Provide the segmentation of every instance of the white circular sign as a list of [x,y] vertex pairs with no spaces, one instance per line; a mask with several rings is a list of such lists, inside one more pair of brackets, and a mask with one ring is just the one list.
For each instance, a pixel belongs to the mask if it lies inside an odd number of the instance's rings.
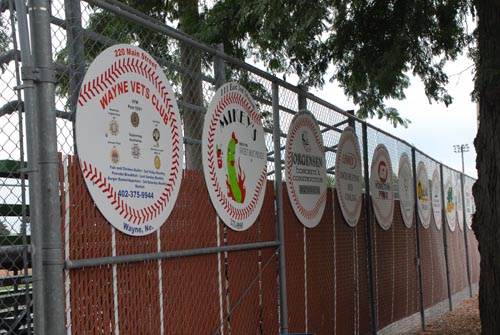
[[440,175],[438,169],[436,168],[433,173],[432,182],[432,194],[431,192],[432,200],[432,206],[434,219],[437,229],[440,230],[442,225],[442,205],[441,186]]
[[429,185],[429,181],[427,173],[425,164],[421,161],[420,161],[417,168],[417,201],[419,218],[423,227],[428,230],[430,224],[431,206],[431,199]]
[[265,193],[267,170],[266,148],[264,138],[264,132],[259,112],[249,92],[241,85],[231,82],[220,87],[215,94],[208,108],[205,118],[202,142],[202,150],[205,181],[213,204],[218,214],[226,225],[237,231],[242,231],[247,229],[253,224],[260,212]]
[[302,111],[295,115],[290,126],[288,131],[285,161],[285,165],[287,188],[288,193],[294,212],[304,226],[311,228],[315,227],[321,219],[326,204],[327,190],[326,165],[322,134],[315,118],[310,112]]
[[475,212],[475,205],[474,198],[472,192],[473,181],[471,179],[467,178],[465,181],[464,191],[465,193],[465,205],[466,223],[469,229],[472,229],[472,217]]
[[414,199],[413,182],[410,163],[409,156],[405,153],[403,153],[400,158],[399,164],[398,175],[398,189],[400,205],[402,215],[404,224],[407,228],[411,228],[413,220],[414,210]]
[[91,196],[106,219],[119,230],[130,235],[146,235],[156,230],[165,222],[173,207],[180,188],[183,162],[181,123],[179,113],[174,94],[161,68],[150,55],[138,47],[122,44],[112,46],[104,51],[93,61],[86,74],[80,90],[76,115],[76,142],[83,175]]
[[445,178],[444,188],[445,198],[445,203],[446,217],[449,227],[451,231],[455,231],[456,225],[456,197],[454,188],[451,176],[451,172],[448,172]]
[[352,127],[346,127],[341,136],[338,144],[338,148],[336,156],[335,169],[335,186],[337,191],[340,207],[343,215],[348,225],[354,227],[357,223],[360,216],[362,204],[362,182],[361,167],[362,163],[361,159],[358,139]]
[[388,230],[391,226],[393,218],[394,208],[394,196],[392,172],[392,166],[389,154],[384,144],[379,144],[376,148],[374,152],[371,165],[370,182],[370,191],[375,215],[380,225],[384,230]]
[[460,173],[456,173],[455,176],[455,181],[456,203],[456,208],[457,222],[459,227],[463,232],[464,220],[464,214],[463,203],[461,181],[461,177]]

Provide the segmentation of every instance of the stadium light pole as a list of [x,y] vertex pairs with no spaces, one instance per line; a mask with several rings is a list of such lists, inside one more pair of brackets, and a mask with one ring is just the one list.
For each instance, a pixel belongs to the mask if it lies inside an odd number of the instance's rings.
[[469,293],[471,298],[473,296],[472,287],[471,273],[469,255],[469,249],[467,233],[465,208],[464,179],[464,173],[465,175],[464,166],[464,157],[463,153],[469,151],[469,147],[468,144],[462,144],[460,145],[454,145],[454,152],[461,154],[462,163],[461,186],[461,192],[464,225],[464,237],[466,257],[466,261],[467,277],[469,285]]
[[468,144],[462,144],[460,145],[453,145],[455,154],[456,153],[460,153],[461,154],[462,166],[462,174],[464,174],[464,157],[463,153],[466,152],[468,152],[470,149]]

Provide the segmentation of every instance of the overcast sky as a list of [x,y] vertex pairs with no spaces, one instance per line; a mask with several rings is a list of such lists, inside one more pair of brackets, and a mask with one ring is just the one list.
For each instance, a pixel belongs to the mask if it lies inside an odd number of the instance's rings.
[[[406,99],[402,101],[390,101],[385,105],[397,108],[403,118],[411,119],[411,124],[406,128],[399,126],[395,128],[388,122],[384,120],[372,119],[369,123],[395,135],[413,145],[438,161],[455,169],[461,170],[461,155],[454,152],[453,145],[468,144],[471,151],[464,153],[465,171],[467,175],[477,178],[475,163],[476,154],[474,148],[473,141],[477,132],[477,115],[476,104],[471,101],[471,93],[473,89],[474,79],[472,61],[463,55],[456,62],[450,63],[446,66],[446,73],[451,77],[447,89],[454,99],[453,103],[449,107],[435,102],[430,104],[424,92],[424,88],[419,78],[412,78],[411,86],[406,92]],[[333,84],[328,84],[321,90],[311,90],[311,92],[345,110],[356,109],[352,101],[347,100],[342,90]]]

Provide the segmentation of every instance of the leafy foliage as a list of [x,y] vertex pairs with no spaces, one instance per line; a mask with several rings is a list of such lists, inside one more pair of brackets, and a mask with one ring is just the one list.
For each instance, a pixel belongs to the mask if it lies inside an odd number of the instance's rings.
[[405,99],[404,89],[408,87],[409,81],[406,73],[411,72],[421,78],[425,86],[425,92],[429,99],[448,104],[452,103],[452,98],[444,88],[449,80],[443,69],[445,62],[456,58],[470,40],[464,29],[466,17],[470,6],[469,1],[359,1],[347,2],[335,0],[336,13],[332,28],[335,33],[330,35],[326,43],[328,47],[327,57],[336,65],[335,79],[339,81],[349,96],[361,106],[358,114],[363,117],[375,115],[388,117],[398,123],[402,123],[397,114],[384,108],[383,98]]
[[[445,88],[448,78],[443,68],[446,61],[455,59],[473,38],[465,32],[465,21],[471,7],[469,0],[444,1],[368,0],[345,1],[341,0],[250,0],[246,1],[234,0],[217,1],[212,6],[197,0],[174,0],[166,2],[162,0],[125,0],[124,3],[154,19],[179,23],[179,28],[202,42],[212,45],[223,43],[225,52],[243,60],[251,57],[262,62],[272,73],[297,74],[301,85],[323,87],[325,74],[331,65],[335,71],[331,79],[336,81],[343,87],[345,92],[359,107],[357,115],[363,118],[371,117],[386,118],[396,125],[407,125],[408,120],[402,119],[397,110],[384,105],[387,99],[405,99],[404,91],[410,84],[408,73],[420,77],[425,86],[425,92],[430,102],[435,101],[450,104],[453,100]],[[168,61],[176,62],[180,56],[167,38],[151,31],[139,31],[137,26],[124,19],[105,12],[98,12],[90,17],[89,28],[106,36],[119,35],[115,38],[124,43],[133,43],[153,54],[161,55]],[[93,44],[88,59],[92,59],[106,46]],[[209,67],[209,62],[205,59],[204,67]],[[237,73],[232,73],[231,77],[239,78]]]
[[[7,18],[6,18],[4,13],[2,13],[3,9],[3,8],[0,7],[0,54],[1,54],[7,51],[9,46],[9,38],[8,23]],[[5,69],[5,64],[0,64],[0,68],[3,72]]]
[[359,107],[357,115],[363,118],[376,116],[380,118],[385,117],[395,125],[401,124],[406,126],[408,121],[401,118],[397,110],[385,106],[385,99],[405,99],[404,91],[409,85],[408,72],[422,79],[429,102],[434,101],[450,104],[453,98],[444,89],[449,80],[443,69],[446,61],[455,59],[473,38],[465,32],[465,20],[471,6],[468,0],[446,1],[418,1],[396,0],[385,1],[359,0],[354,1],[332,0],[309,1],[305,0],[252,0],[243,2],[236,0],[218,1],[205,15],[205,28],[196,36],[209,43],[222,42],[229,53],[240,58],[252,56],[265,63],[269,70],[286,74],[295,73],[300,77],[300,84],[321,87],[324,83],[324,76],[330,65],[336,69],[331,80],[336,80]]
[[[117,43],[131,44],[139,46],[151,54],[158,54],[162,55],[162,59],[158,59],[159,64],[163,65],[178,61],[179,55],[177,48],[172,47],[173,42],[164,35],[158,34],[146,29],[140,29],[138,26],[123,18],[106,11],[101,11],[97,9],[89,18],[86,28],[90,31],[97,33],[102,39],[92,38],[84,35],[84,58],[86,63],[86,67],[104,50],[111,45]],[[141,9],[146,5],[151,3],[152,6],[147,14],[154,18],[162,19],[163,15],[161,11],[158,12],[154,11],[156,7],[151,1],[123,1],[134,8]],[[63,73],[58,79],[57,94],[64,97],[69,96],[69,73]],[[64,48],[56,55],[56,62],[60,64],[68,64],[68,49]],[[164,70],[169,74],[169,78],[175,78],[175,72],[168,71],[169,66],[164,66]]]
[[7,236],[11,234],[10,230],[5,222],[1,221],[0,222],[0,236]]

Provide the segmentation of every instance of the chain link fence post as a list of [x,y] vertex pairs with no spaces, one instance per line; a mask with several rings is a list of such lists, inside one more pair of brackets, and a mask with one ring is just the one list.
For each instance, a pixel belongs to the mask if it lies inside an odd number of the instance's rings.
[[423,297],[424,296],[423,289],[422,267],[421,260],[422,260],[421,255],[420,237],[419,228],[420,221],[418,213],[417,180],[416,157],[416,151],[414,146],[411,150],[412,158],[412,167],[414,195],[414,219],[415,223],[416,243],[416,255],[418,279],[419,291],[419,296],[420,312],[422,329],[424,332],[426,328],[425,321],[425,309]]
[[[225,64],[224,60],[216,55],[215,57],[214,55],[214,72],[215,82],[216,90],[226,82],[225,65]],[[225,44],[221,43],[216,45],[217,50],[221,52],[222,53],[224,53],[224,45]]]
[[25,73],[29,70],[33,68],[33,62],[29,35],[27,7],[24,1],[20,0],[16,0],[15,4],[18,22],[20,41],[20,48],[22,64],[22,84],[18,89],[24,89],[24,106],[27,134],[26,138],[28,163],[26,168],[21,167],[21,173],[27,173],[29,181],[30,217],[32,268],[33,302],[33,313],[34,331],[40,335],[45,335],[45,329],[44,286],[42,272],[43,267],[41,254],[42,236],[42,227],[37,224],[42,208],[36,198],[41,196],[40,181],[37,168],[39,159],[38,152],[35,148],[37,140],[37,113],[35,112],[36,100],[36,92],[33,78]]
[[280,312],[281,334],[288,334],[288,306],[287,297],[286,274],[285,241],[283,207],[283,196],[282,192],[283,188],[282,168],[281,159],[281,136],[279,110],[279,87],[277,83],[273,82],[272,85],[272,98],[273,120],[274,155],[275,175],[275,191],[277,230],[277,236],[280,243],[280,246],[278,250],[279,257],[278,261],[279,267],[279,290]]
[[[471,275],[469,251],[468,233],[466,213],[465,207],[465,203],[464,180],[464,174],[460,173],[461,192],[462,196],[462,206],[463,210],[462,210],[464,225],[464,229],[465,250],[466,264],[467,276],[469,288],[469,294],[471,298],[473,297],[472,284]],[[462,166],[462,171],[464,170]]]
[[[21,170],[26,166],[25,157],[24,129],[20,125],[19,130],[19,162],[17,165],[20,171],[18,176],[20,180],[20,185],[15,185],[21,187],[20,196],[17,200],[21,200],[21,212],[14,215],[20,215],[21,223],[20,231],[22,246],[22,279],[18,280],[21,276],[17,277],[17,273],[21,267],[14,267],[12,278],[1,277],[1,281],[4,287],[0,288],[1,292],[10,291],[7,287],[8,279],[12,279],[12,286],[14,294],[20,291],[20,287],[24,287],[24,308],[20,307],[18,303],[22,306],[21,295],[15,296],[14,310],[15,314],[13,322],[10,326],[12,331],[18,329],[24,322],[26,334],[32,334],[32,292],[30,288],[31,278],[29,273],[30,265],[30,252],[27,232],[28,228],[29,213],[28,210],[26,189],[27,173]],[[17,101],[9,103],[14,111],[17,107],[19,125],[23,124],[23,119],[24,105],[21,92],[22,88],[20,70],[20,65],[21,61],[16,26],[16,13],[14,1],[10,0],[7,5],[10,13],[10,21],[14,60],[15,64],[15,70],[16,86],[14,90],[17,97]],[[3,301],[0,305],[2,312],[2,317],[9,320],[12,316],[6,311],[5,307],[9,310],[11,306],[4,306]],[[0,249],[8,239],[8,236],[0,236]],[[1,221],[1,227],[3,231],[0,235],[5,234],[5,228],[10,229],[5,226],[5,221]],[[1,171],[12,177],[16,171]],[[21,255],[14,253],[15,260]],[[1,325],[5,327],[5,319]],[[0,258],[6,257],[1,254]],[[22,28],[26,30],[26,25]],[[2,182],[2,187],[6,185]]]
[[374,278],[375,274],[373,264],[373,241],[371,213],[372,209],[371,207],[370,190],[369,170],[368,151],[368,134],[367,123],[363,121],[362,125],[363,147],[363,160],[364,178],[365,196],[364,200],[366,229],[366,238],[367,246],[366,244],[368,262],[367,263],[367,268],[369,291],[370,308],[371,328],[371,333],[375,335],[377,334],[377,312],[376,308],[377,302],[375,287],[374,283],[375,279]]
[[[79,94],[80,86],[83,80],[85,73],[84,44],[82,28],[81,6],[80,1],[65,0],[64,4],[66,20],[68,64],[69,68],[69,105],[71,113],[70,120],[75,121],[75,116],[76,108]],[[74,131],[74,122],[73,123],[73,135]]]
[[42,239],[37,251],[41,251],[42,264],[43,286],[43,299],[45,312],[45,333],[52,335],[64,335],[64,296],[62,247],[60,221],[61,223],[59,196],[59,164],[57,150],[57,139],[55,105],[55,77],[52,59],[52,48],[50,24],[49,20],[51,2],[46,0],[33,0],[30,10],[32,14],[31,21],[32,50],[34,62],[32,69],[26,69],[25,75],[31,76],[34,80],[37,100],[37,116],[34,127],[39,130],[35,135],[33,151],[38,160],[35,167],[40,183],[39,189],[32,197],[33,203],[37,203],[42,209],[32,221],[34,225],[38,225],[37,233],[41,233]]

